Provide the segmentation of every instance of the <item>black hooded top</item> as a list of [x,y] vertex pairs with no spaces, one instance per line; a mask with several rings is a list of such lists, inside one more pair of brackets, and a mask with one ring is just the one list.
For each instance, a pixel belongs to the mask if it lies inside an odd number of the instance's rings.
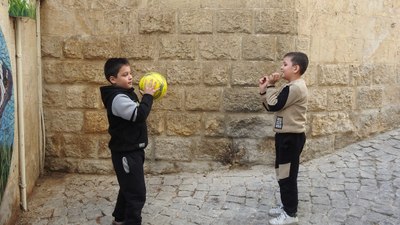
[[108,131],[111,136],[109,147],[111,151],[119,152],[132,151],[145,148],[148,143],[147,125],[146,121],[151,109],[153,101],[153,96],[148,94],[144,94],[140,103],[137,96],[134,92],[134,88],[126,89],[112,85],[100,87],[101,96],[104,105],[107,110],[107,115],[109,123]]

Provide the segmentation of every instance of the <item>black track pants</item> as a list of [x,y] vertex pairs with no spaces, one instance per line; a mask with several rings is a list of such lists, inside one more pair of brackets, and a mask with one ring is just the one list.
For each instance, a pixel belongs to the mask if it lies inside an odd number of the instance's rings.
[[285,212],[290,216],[295,216],[297,212],[298,202],[298,193],[297,180],[299,168],[300,155],[303,149],[306,140],[305,133],[276,133],[275,137],[275,141],[276,157],[275,166],[277,174],[277,177],[280,189],[281,199]]
[[140,225],[142,219],[141,214],[146,198],[146,191],[143,166],[145,157],[144,150],[136,150],[138,151],[126,152],[112,152],[112,160],[114,168],[120,188],[117,200],[113,214],[112,214],[117,221],[124,221],[124,225]]

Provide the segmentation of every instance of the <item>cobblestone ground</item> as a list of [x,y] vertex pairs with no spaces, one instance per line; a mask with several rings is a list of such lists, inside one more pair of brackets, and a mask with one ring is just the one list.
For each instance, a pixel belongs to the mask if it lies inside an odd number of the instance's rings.
[[[338,224],[355,225],[400,225],[400,129],[377,136],[372,139],[354,144],[332,154],[302,164],[299,173],[299,224],[310,225],[334,225]],[[265,166],[255,166],[248,169],[217,171],[205,174],[192,174],[184,173],[167,175],[147,176],[148,197],[143,213],[143,224],[160,225],[168,224],[175,225],[189,225],[194,224],[209,225],[249,225],[268,224],[269,217],[267,213],[270,208],[276,205],[279,195],[273,169]],[[41,179],[29,200],[29,211],[21,214],[18,224],[23,225],[106,224],[110,224],[118,187],[115,176],[66,174],[52,174]]]

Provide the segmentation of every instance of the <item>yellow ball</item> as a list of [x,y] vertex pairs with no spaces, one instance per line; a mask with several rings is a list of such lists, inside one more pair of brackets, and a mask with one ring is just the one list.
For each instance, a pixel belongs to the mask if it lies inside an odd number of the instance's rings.
[[140,79],[139,84],[139,89],[143,91],[145,86],[150,82],[155,82],[155,88],[157,91],[153,94],[154,99],[158,99],[164,96],[166,96],[165,95],[167,91],[167,82],[164,76],[159,73],[155,72],[148,72]]

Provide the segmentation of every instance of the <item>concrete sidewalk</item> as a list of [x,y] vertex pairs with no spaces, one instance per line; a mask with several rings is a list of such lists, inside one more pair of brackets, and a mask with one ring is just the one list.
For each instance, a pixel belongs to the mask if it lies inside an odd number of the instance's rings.
[[[306,225],[310,224],[327,225],[345,224],[350,225],[400,225],[400,129],[398,129],[352,145],[332,154],[302,164],[299,173],[299,224]],[[251,168],[211,172],[206,174],[193,174],[183,173],[167,175],[149,175],[146,180],[148,195],[143,214],[143,224],[160,225],[168,224],[175,225],[189,225],[193,224],[208,225],[249,225],[268,224],[268,210],[275,205],[279,199],[278,188],[273,169],[265,166],[255,166]],[[105,224],[109,225],[113,219],[111,215],[116,198],[118,187],[115,176],[67,174],[53,173],[40,179],[29,201],[29,211],[20,214],[19,225]]]

